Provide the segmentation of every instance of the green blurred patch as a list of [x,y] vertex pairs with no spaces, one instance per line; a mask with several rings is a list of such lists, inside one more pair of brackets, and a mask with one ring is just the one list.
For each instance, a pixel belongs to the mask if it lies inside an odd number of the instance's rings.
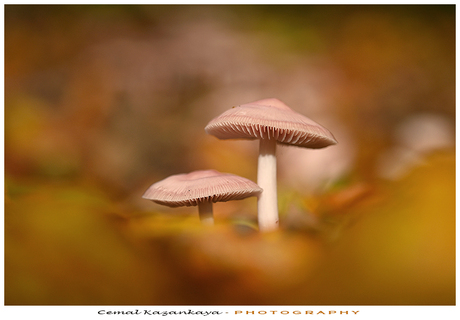
[[70,139],[65,127],[57,117],[51,105],[41,99],[23,93],[19,95],[10,95],[6,102],[5,115],[5,167],[8,172],[20,175],[39,175],[51,178],[73,178],[81,171],[81,157],[78,153],[78,149],[74,142]]

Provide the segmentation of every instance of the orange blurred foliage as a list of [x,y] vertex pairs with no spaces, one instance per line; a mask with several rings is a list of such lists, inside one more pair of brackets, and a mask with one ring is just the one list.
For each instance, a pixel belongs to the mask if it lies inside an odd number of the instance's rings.
[[[57,6],[5,5],[5,305],[259,305],[345,305],[451,305],[455,304],[455,5],[429,6],[158,6]],[[258,144],[247,141],[220,141],[204,132],[207,121],[233,106],[273,96],[326,127],[334,134],[340,144],[324,150],[278,148],[280,231],[267,234],[257,233],[255,199],[215,204],[216,227],[209,229],[199,224],[196,208],[168,209],[140,198],[149,185],[170,175],[211,168],[256,180]]]

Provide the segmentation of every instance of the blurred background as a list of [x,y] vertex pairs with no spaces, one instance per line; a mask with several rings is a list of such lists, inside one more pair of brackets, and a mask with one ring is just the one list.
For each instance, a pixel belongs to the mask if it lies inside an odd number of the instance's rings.
[[[455,5],[367,6],[194,5],[53,6],[5,5],[5,304],[10,305],[383,305],[455,305]],[[288,147],[278,147],[278,183],[281,231],[268,234],[257,233],[256,198],[214,204],[216,226],[208,229],[199,224],[196,207],[171,209],[140,198],[149,185],[170,175],[208,168],[233,173],[256,181],[258,143],[254,141],[221,141],[203,132],[207,122],[233,106],[273,96],[331,130],[339,145],[317,150]]]

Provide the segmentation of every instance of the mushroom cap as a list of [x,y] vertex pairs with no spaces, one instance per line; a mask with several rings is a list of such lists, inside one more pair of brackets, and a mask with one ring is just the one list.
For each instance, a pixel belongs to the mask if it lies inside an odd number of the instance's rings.
[[154,202],[171,207],[190,206],[195,206],[202,202],[209,201],[214,202],[223,202],[233,200],[239,200],[259,194],[262,190],[257,184],[245,178],[232,174],[219,172],[215,170],[199,170],[184,174],[173,175],[150,186],[144,194],[142,198],[154,201]]
[[331,132],[312,120],[294,111],[278,99],[272,98],[260,100],[250,103],[241,105],[228,110],[222,114],[211,120],[205,128],[207,133],[215,136],[220,139],[275,139],[278,143],[316,149],[326,147],[337,143]]

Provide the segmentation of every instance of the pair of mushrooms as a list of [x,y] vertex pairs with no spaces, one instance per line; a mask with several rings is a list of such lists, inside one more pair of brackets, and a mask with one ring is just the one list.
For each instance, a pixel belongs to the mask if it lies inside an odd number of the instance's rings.
[[214,170],[205,170],[171,176],[150,186],[144,194],[143,198],[172,207],[198,205],[200,219],[204,224],[213,224],[212,203],[220,201],[238,200],[253,196],[258,196],[258,218],[259,230],[263,232],[276,230],[279,224],[277,196],[276,161],[276,151],[277,143],[315,149],[326,147],[337,143],[333,135],[325,128],[308,118],[294,111],[278,99],[272,98],[257,101],[232,108],[210,121],[205,128],[206,132],[220,139],[259,139],[260,143],[258,161],[257,184],[247,179],[228,173],[221,173]]

